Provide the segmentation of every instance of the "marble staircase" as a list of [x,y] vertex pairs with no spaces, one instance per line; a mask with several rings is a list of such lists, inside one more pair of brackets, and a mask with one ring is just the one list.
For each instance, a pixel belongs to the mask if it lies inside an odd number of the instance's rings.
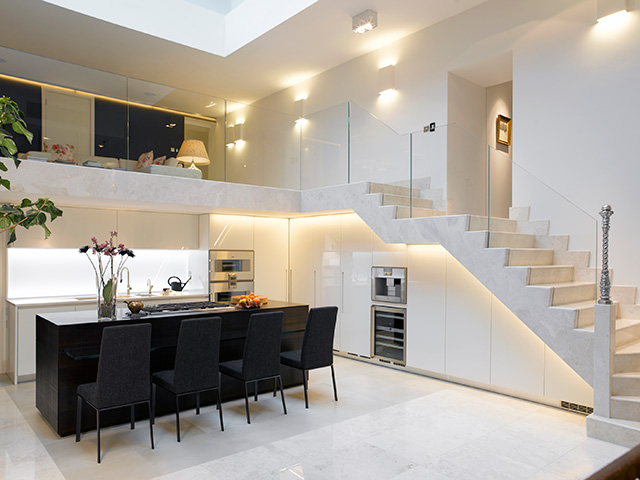
[[[565,235],[549,235],[549,221],[529,221],[529,208],[512,208],[509,219],[484,217],[475,215],[447,216],[443,202],[431,190],[425,195],[432,203],[424,202],[422,190],[371,183],[368,195],[378,207],[380,215],[390,224],[384,231],[376,233],[391,240],[415,243],[434,240],[441,244],[483,283],[548,345],[589,383],[593,386],[593,356],[594,306],[596,302],[596,270],[589,267],[589,251],[569,251],[569,237]],[[627,445],[640,442],[640,386],[640,305],[635,305],[636,287],[620,286],[612,289],[617,315],[615,330],[614,374],[612,378],[611,419],[595,430],[606,434],[595,436],[616,442],[610,433],[624,431],[622,443]],[[464,228],[457,239],[449,237],[435,222],[453,220]],[[371,212],[367,212],[371,225],[375,232],[381,221],[371,219]],[[487,270],[499,273],[490,279]]]

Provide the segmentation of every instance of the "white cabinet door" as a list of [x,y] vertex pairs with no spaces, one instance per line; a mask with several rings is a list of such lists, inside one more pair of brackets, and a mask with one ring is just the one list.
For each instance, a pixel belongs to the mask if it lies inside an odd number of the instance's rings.
[[406,361],[408,366],[434,372],[445,373],[446,303],[446,265],[448,253],[441,245],[408,245],[407,250],[407,256],[408,264],[407,273],[408,279],[407,290],[406,347]]
[[74,154],[94,155],[94,127],[93,123],[94,113],[94,101],[93,97],[43,88],[43,139],[47,138],[56,143],[74,145]]
[[341,253],[340,260],[343,278],[342,291],[342,302],[339,314],[339,329],[335,336],[337,340],[335,348],[347,352],[369,357],[371,353],[371,277],[372,255],[372,233],[367,224],[356,214],[340,215],[341,221]]
[[75,311],[75,307],[70,305],[58,306],[34,307],[18,308],[16,333],[17,337],[15,343],[17,347],[16,352],[16,370],[17,374],[14,383],[35,379],[36,365],[36,339],[35,318],[37,314]]
[[118,236],[119,242],[124,243],[128,248],[153,249],[197,249],[199,240],[199,222],[198,215],[148,212],[139,212],[123,211],[118,213]]
[[407,265],[406,244],[389,244],[385,243],[372,231],[372,242],[373,266],[398,267],[406,267]]
[[315,293],[317,256],[316,248],[314,223],[316,217],[306,217],[304,218],[291,219],[290,224],[290,295],[291,302],[307,304],[311,307],[315,307]]
[[313,238],[316,254],[314,258],[316,262],[316,306],[336,306],[340,305],[341,297],[341,285],[342,281],[341,277],[340,256],[340,234],[341,230],[340,219],[341,215],[317,216],[313,224]]
[[254,217],[254,256],[255,260],[254,271],[254,289],[257,294],[266,295],[269,299],[287,301],[287,294],[289,231],[289,219]]
[[47,225],[53,233],[46,241],[44,237],[44,233],[41,228],[35,227],[19,232],[18,239],[12,246],[22,248],[72,248],[76,249],[84,245],[91,244],[90,239],[95,236],[101,242],[107,240],[111,231],[117,230],[117,213],[113,210],[94,209],[70,207],[62,207],[63,215]]
[[224,215],[214,214],[210,216],[209,248],[217,250],[254,250],[254,217],[246,216]]

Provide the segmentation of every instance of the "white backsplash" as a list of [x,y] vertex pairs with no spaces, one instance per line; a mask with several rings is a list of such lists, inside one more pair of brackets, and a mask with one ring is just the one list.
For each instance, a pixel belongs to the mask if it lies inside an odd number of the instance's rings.
[[[76,249],[46,249],[12,248],[8,250],[8,298],[19,298],[88,295],[96,294],[95,275],[88,259]],[[203,250],[147,250],[135,249],[135,258],[129,259],[125,265],[130,269],[132,292],[148,292],[147,279],[151,280],[154,292],[159,292],[168,285],[167,281],[170,276],[178,276],[184,283],[191,274],[193,278],[185,288],[185,292],[208,292],[208,252]],[[126,293],[126,271],[123,282],[118,285],[118,293]]]

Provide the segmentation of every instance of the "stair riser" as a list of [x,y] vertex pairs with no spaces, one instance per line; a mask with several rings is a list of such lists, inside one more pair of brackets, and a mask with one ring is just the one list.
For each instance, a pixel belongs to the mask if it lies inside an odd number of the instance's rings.
[[617,377],[613,376],[612,379],[612,395],[631,396],[640,396],[640,378],[634,377]]
[[404,219],[422,217],[427,217],[442,216],[446,215],[446,212],[432,209],[414,208],[412,209],[408,207],[398,206],[396,212],[396,219]]
[[595,304],[595,294],[596,290],[594,285],[569,285],[571,286],[555,287],[554,290],[552,300],[552,305],[557,306],[570,303],[576,303],[590,300],[594,300]]
[[512,249],[509,253],[508,266],[535,266],[552,265],[554,254],[553,250],[545,250],[541,249],[537,250],[522,250]]
[[632,325],[616,331],[615,343],[617,347],[623,346],[636,341],[640,338],[640,325]]
[[522,234],[508,234],[497,232],[490,232],[490,239],[489,248],[503,248],[507,247],[516,248],[533,248],[534,244],[534,236]]
[[595,309],[593,308],[589,308],[587,309],[582,309],[578,310],[576,325],[576,328],[582,328],[594,325]]
[[[492,232],[516,232],[517,222],[512,220],[496,218],[490,218],[490,227],[489,227]],[[488,222],[486,217],[470,216],[469,219],[469,224],[468,231],[486,231]]]
[[612,398],[610,403],[611,407],[611,418],[635,421],[640,421],[640,402],[636,402],[623,400]]
[[569,282],[573,281],[573,267],[555,267],[551,268],[542,268],[538,269],[534,268],[530,269],[529,281],[529,285],[535,285],[556,283]]
[[395,195],[383,194],[383,205],[389,205],[410,206],[412,202],[414,207],[431,209],[433,206],[433,202],[430,200],[419,198],[412,198],[403,196]]
[[640,372],[640,353],[632,353],[628,354],[614,354],[614,373],[627,373]]
[[[369,193],[385,193],[394,195],[407,196],[411,196],[412,190],[407,187],[389,185],[372,183],[370,187]],[[420,189],[413,189],[413,197],[420,197]]]

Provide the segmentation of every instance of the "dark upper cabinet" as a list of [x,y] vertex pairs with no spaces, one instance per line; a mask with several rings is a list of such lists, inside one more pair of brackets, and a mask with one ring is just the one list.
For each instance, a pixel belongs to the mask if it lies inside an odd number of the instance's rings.
[[39,86],[18,81],[14,81],[4,78],[0,78],[0,96],[7,96],[17,103],[19,108],[24,112],[27,129],[33,133],[34,137],[32,143],[29,143],[23,135],[13,134],[13,138],[16,143],[19,152],[23,153],[32,150],[38,151],[42,149],[42,100],[41,87]]

